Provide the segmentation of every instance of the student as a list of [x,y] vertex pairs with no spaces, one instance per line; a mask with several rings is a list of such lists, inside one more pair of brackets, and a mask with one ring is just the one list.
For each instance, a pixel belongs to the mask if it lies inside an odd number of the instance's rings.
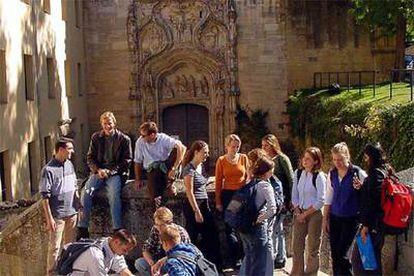
[[75,232],[77,219],[77,215],[79,207],[79,199],[76,193],[77,187],[77,181],[73,163],[69,160],[74,152],[73,140],[66,138],[60,138],[55,145],[55,154],[52,159],[48,162],[42,170],[39,190],[42,197],[42,203],[47,225],[47,229],[49,234],[47,264],[47,271],[48,275],[52,275],[53,270],[62,245],[73,241],[75,237]]
[[153,200],[156,207],[163,203],[168,195],[174,193],[173,187],[171,181],[175,176],[178,170],[186,150],[186,147],[178,140],[158,131],[158,128],[155,122],[144,122],[139,129],[141,135],[136,142],[134,158],[135,166],[135,182],[138,189],[144,186],[144,170],[148,179],[148,191],[149,197]]
[[358,218],[360,207],[360,183],[357,179],[363,181],[367,175],[361,168],[352,164],[348,146],[343,142],[337,144],[331,149],[333,168],[329,171],[327,179],[326,199],[324,210],[324,228],[329,237],[331,251],[333,275],[352,275],[351,264],[346,254],[350,248],[358,228]]
[[[394,170],[388,162],[384,151],[379,143],[372,144],[367,144],[364,149],[364,160],[366,164],[368,176],[364,179],[361,190],[361,199],[362,197],[361,206],[360,219],[362,226],[360,234],[363,242],[365,242],[368,234],[370,235],[372,242],[374,251],[378,266],[377,270],[365,270],[364,271],[358,250],[354,247],[352,261],[352,267],[354,275],[382,275],[381,253],[384,243],[384,233],[382,221],[384,214],[381,205],[381,190],[383,181],[389,171],[394,172]],[[358,185],[361,185],[361,180],[355,180],[359,182]]]
[[151,268],[160,260],[166,255],[161,242],[160,238],[160,234],[166,226],[172,226],[176,227],[180,235],[182,243],[191,243],[189,236],[186,230],[182,227],[178,225],[173,222],[173,214],[168,208],[164,207],[160,207],[155,211],[154,216],[154,225],[151,229],[148,239],[144,243],[142,249],[143,253],[143,257],[136,260],[135,265],[139,275],[143,276],[146,275],[151,275]]
[[[294,210],[293,237],[293,263],[291,275],[300,275],[317,273],[319,266],[319,249],[321,241],[322,221],[322,215],[321,208],[324,206],[325,198],[326,178],[323,172],[320,172],[323,160],[320,149],[316,147],[310,147],[305,150],[301,160],[300,169],[295,171],[292,192],[292,203]],[[307,247],[307,259],[306,266],[304,260],[305,244],[305,240]]]
[[[215,188],[216,208],[221,214],[226,209],[234,193],[244,185],[245,185],[248,175],[249,167],[247,155],[239,153],[241,142],[240,138],[235,134],[230,134],[225,139],[226,154],[218,158],[216,162],[215,173]],[[234,229],[232,229],[229,225],[225,224],[225,231],[227,244],[231,253],[231,266],[238,266],[243,255],[241,243]]]
[[88,165],[91,171],[91,175],[86,183],[82,199],[83,210],[81,218],[78,224],[78,238],[88,238],[89,234],[88,230],[92,206],[92,200],[98,190],[103,187],[107,187],[107,195],[110,207],[113,229],[116,230],[123,227],[122,218],[122,205],[121,196],[122,186],[129,174],[129,167],[132,156],[130,138],[122,132],[116,128],[116,120],[114,114],[108,111],[103,113],[100,117],[100,122],[102,127],[101,131],[96,132],[92,135],[87,158]]
[[90,247],[80,255],[74,262],[72,276],[88,275],[93,276],[107,276],[110,271],[122,276],[133,275],[127,266],[124,256],[125,255],[136,246],[136,238],[125,229],[121,229],[114,232],[113,236],[102,239],[102,249],[95,246]]
[[272,238],[274,250],[273,256],[275,269],[278,268],[282,268],[285,266],[287,257],[286,252],[286,246],[283,223],[287,213],[291,208],[291,192],[293,184],[293,171],[290,159],[282,151],[278,140],[276,136],[272,134],[268,134],[262,138],[262,149],[271,157],[275,164],[274,175],[279,179],[282,184],[283,194],[284,200],[283,198],[284,205],[280,213],[276,217],[276,219],[273,225],[273,231]]
[[[219,240],[214,220],[213,214],[209,206],[209,202],[206,187],[208,182],[208,178],[203,173],[202,165],[206,160],[209,155],[209,146],[203,141],[197,139],[191,146],[184,159],[183,166],[184,166],[183,173],[184,183],[186,190],[186,201],[184,204],[184,214],[186,221],[186,225],[185,227],[189,234],[192,242],[205,254],[206,258],[214,263],[218,269],[222,269],[221,262],[221,257],[219,247]],[[199,234],[201,237],[201,242],[198,238]]]
[[258,216],[250,232],[239,232],[242,242],[245,255],[240,270],[240,275],[252,276],[259,275],[269,276],[273,274],[274,265],[272,255],[272,242],[269,227],[269,219],[271,219],[276,215],[277,209],[273,187],[268,180],[273,174],[274,164],[272,160],[266,154],[262,149],[255,149],[248,153],[250,168],[251,180],[245,185],[255,185],[256,189],[256,193],[254,199],[254,204],[259,211]]

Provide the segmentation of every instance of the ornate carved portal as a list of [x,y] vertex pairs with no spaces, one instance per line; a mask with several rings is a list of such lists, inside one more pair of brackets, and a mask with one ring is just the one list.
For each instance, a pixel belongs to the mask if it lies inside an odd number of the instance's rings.
[[137,113],[139,121],[154,120],[164,129],[172,129],[162,125],[166,121],[171,122],[160,117],[166,108],[182,104],[194,104],[207,108],[209,115],[209,120],[199,123],[208,129],[211,152],[214,158],[223,151],[223,144],[224,136],[234,130],[236,106],[239,91],[237,81],[236,34],[236,15],[233,0],[163,0],[159,1],[143,0],[131,0],[127,26],[132,65],[130,98],[140,104]]

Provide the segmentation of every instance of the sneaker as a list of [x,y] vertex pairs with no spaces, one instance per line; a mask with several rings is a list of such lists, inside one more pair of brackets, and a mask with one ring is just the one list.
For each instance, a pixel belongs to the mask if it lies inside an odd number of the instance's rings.
[[276,261],[274,261],[274,269],[281,269],[285,267],[285,263],[287,262],[284,261],[280,262]]
[[82,227],[77,227],[77,234],[76,239],[77,241],[81,239],[88,239],[90,237],[89,234],[88,228]]

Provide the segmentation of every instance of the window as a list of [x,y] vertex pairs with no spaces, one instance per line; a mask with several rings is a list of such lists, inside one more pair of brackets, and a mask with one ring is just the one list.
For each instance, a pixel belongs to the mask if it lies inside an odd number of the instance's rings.
[[55,60],[52,58],[47,58],[47,63],[46,61],[47,66],[48,86],[48,96],[51,100],[52,99],[56,98],[56,89],[57,91],[56,79]]
[[5,52],[4,50],[0,50],[0,103],[7,103],[8,101],[8,93],[6,79],[6,65]]
[[8,151],[4,151],[0,153],[0,187],[1,191],[0,198],[0,202],[2,201],[11,200],[11,192],[10,194],[11,189],[10,176],[9,155]]
[[28,144],[28,160],[29,164],[30,184],[30,189],[31,195],[34,195],[38,190],[37,165],[36,150],[36,146],[34,141],[33,141],[29,143]]
[[44,146],[45,156],[44,154],[45,159],[45,163],[46,163],[52,158],[53,152],[51,138],[50,136],[46,136],[45,138],[44,136]]
[[77,81],[78,95],[81,96],[83,95],[83,75],[81,63],[77,63]]
[[24,58],[24,68],[25,86],[26,100],[32,100],[32,102],[35,98],[34,91],[34,84],[33,65],[33,59],[32,55],[26,55],[25,53]]
[[50,8],[50,0],[43,0],[43,11],[46,13],[50,14],[51,9]]
[[62,20],[66,21],[67,19],[67,0],[61,0],[61,8],[62,16]]
[[71,69],[70,62],[67,60],[66,59],[64,63],[65,65],[65,80],[66,92],[66,96],[68,97],[72,96],[71,83]]
[[74,1],[75,9],[75,25],[78,29],[80,26],[81,19],[81,15],[82,9],[81,8],[82,2],[78,0],[76,0]]

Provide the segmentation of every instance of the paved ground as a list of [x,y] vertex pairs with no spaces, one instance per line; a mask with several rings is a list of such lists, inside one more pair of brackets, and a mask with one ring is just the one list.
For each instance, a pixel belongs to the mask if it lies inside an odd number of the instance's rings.
[[[290,270],[291,272],[292,262],[292,258],[288,258],[284,269],[278,269],[274,270],[274,274],[272,275],[289,275]],[[233,276],[237,275],[238,271],[228,271],[224,273],[227,276]],[[317,276],[326,276],[329,274],[324,273],[319,271]]]

